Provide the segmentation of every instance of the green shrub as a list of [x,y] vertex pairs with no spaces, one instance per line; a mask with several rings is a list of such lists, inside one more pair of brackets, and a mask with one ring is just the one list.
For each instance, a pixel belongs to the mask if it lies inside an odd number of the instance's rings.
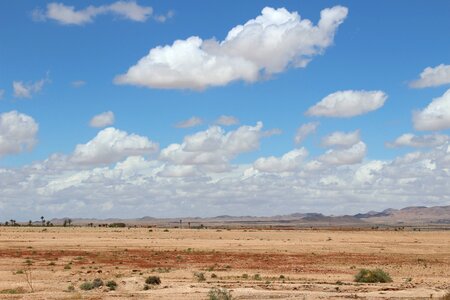
[[205,273],[199,272],[195,272],[194,275],[200,283],[201,282],[206,280],[206,278],[204,274]]
[[92,282],[86,281],[88,282],[85,282],[80,285],[80,289],[83,290],[87,291],[90,290],[94,289],[95,288]]
[[208,294],[208,299],[211,300],[231,300],[232,298],[232,297],[229,291],[226,289],[224,289],[214,288],[210,290]]
[[94,288],[98,288],[102,286],[104,285],[102,284],[104,284],[102,280],[98,278],[97,278],[93,280],[92,285],[93,283]]
[[105,285],[111,290],[116,290],[117,286],[117,283],[115,281],[111,280],[112,281],[108,281]]
[[155,285],[159,285],[161,282],[160,277],[158,276],[150,276],[146,278],[145,283],[148,284]]
[[253,277],[254,280],[261,280],[262,279],[260,275],[261,274],[255,274]]
[[355,280],[356,282],[365,283],[383,283],[392,282],[390,275],[381,269],[374,269],[370,270],[366,269],[361,269],[355,276]]

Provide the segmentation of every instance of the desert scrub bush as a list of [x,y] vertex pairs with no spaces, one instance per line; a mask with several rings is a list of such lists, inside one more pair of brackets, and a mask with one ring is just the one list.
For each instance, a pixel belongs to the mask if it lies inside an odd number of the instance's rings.
[[361,269],[355,276],[355,281],[361,283],[383,283],[392,282],[390,275],[381,269],[374,269],[370,270],[366,269]]
[[26,293],[25,289],[21,287],[17,287],[19,288],[9,289],[5,289],[0,291],[0,294],[21,294]]
[[206,280],[206,278],[204,274],[205,273],[199,272],[195,272],[194,275],[195,278],[196,276],[197,281],[201,282]]
[[260,274],[255,274],[253,277],[254,280],[261,280],[262,279]]
[[155,285],[159,285],[161,282],[160,277],[158,276],[150,276],[146,278],[145,283],[148,284]]
[[75,291],[75,287],[73,285],[69,285],[66,290],[66,292],[74,292]]
[[444,300],[450,300],[450,291],[446,293],[441,299]]
[[101,279],[97,278],[95,279],[94,279],[92,283],[93,283],[94,287],[94,288],[98,288],[104,285],[103,281]]
[[218,278],[218,276],[214,273],[212,273],[211,276],[211,278]]
[[86,291],[94,289],[94,286],[92,282],[87,281],[85,282],[80,285],[80,289]]
[[211,300],[231,300],[232,298],[231,293],[226,289],[213,288],[209,291],[208,295],[208,299]]
[[242,277],[244,279],[248,279],[249,277],[249,275],[247,274],[243,274]]
[[107,284],[105,284],[109,289],[110,290],[116,290],[117,286],[117,283],[115,281],[111,280],[105,283]]

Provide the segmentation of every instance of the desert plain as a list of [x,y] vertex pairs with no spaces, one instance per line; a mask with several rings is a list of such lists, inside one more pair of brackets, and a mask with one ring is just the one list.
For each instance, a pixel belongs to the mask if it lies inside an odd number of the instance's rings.
[[[215,288],[223,289],[235,299],[440,299],[450,292],[450,230],[432,230],[356,229],[303,229],[217,228],[204,229],[156,228],[54,227],[4,227],[0,228],[0,299],[209,299],[209,292]],[[362,268],[372,269],[380,268],[389,273],[393,281],[389,283],[358,283],[354,281],[355,274]],[[83,283],[97,278],[117,283],[116,290],[111,290],[105,286],[86,291],[79,288]],[[158,276],[162,282],[157,285],[145,285],[145,279],[150,276]]]

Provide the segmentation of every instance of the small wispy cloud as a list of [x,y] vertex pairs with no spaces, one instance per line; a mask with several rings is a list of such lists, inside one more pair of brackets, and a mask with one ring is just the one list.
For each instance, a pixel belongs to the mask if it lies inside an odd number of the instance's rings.
[[170,10],[167,14],[157,15],[153,15],[154,12],[152,6],[142,6],[134,1],[117,1],[108,5],[95,6],[91,5],[85,8],[77,10],[74,6],[66,5],[62,3],[58,3],[54,2],[47,4],[46,9],[38,8],[32,11],[31,15],[33,20],[37,22],[52,20],[64,25],[82,25],[93,22],[96,17],[100,15],[111,14],[130,21],[139,22],[146,22],[151,16],[155,21],[164,22],[173,16],[174,12]]
[[47,75],[46,77],[37,81],[33,82],[13,81],[13,84],[12,82],[14,97],[17,98],[32,98],[33,94],[35,94],[41,91],[45,84],[50,83],[51,81]]
[[176,124],[175,125],[176,128],[188,128],[197,126],[203,123],[203,121],[201,118],[193,116],[193,117],[190,118],[186,120],[179,122]]

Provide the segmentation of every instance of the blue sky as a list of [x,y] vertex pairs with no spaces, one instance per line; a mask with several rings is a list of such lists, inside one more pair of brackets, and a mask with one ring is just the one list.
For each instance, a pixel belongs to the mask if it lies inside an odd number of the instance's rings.
[[[0,113],[3,117],[0,133],[0,175],[10,178],[1,185],[0,219],[13,214],[17,218],[30,218],[36,214],[108,217],[152,215],[159,216],[232,214],[268,214],[307,210],[328,213],[339,213],[413,205],[448,205],[448,156],[446,150],[450,125],[450,51],[450,3],[446,1],[376,1],[246,1],[242,3],[226,1],[99,1],[89,2],[10,1],[0,3]],[[258,17],[265,6],[273,8],[265,17],[278,15],[278,22],[269,19],[258,33],[261,44],[246,44],[251,35],[247,24],[238,37],[224,41],[231,29]],[[183,46],[193,46],[191,37],[198,37],[201,44],[195,51],[203,51],[212,67],[198,57],[188,56],[186,48],[176,48],[174,42],[179,40]],[[113,175],[120,165],[134,160],[146,168]],[[327,106],[327,112],[320,114],[316,106],[328,96],[329,103],[341,99],[342,108]],[[298,143],[294,141],[298,128],[306,124],[316,127]],[[324,8],[335,14],[322,18],[336,23],[322,29],[318,26]],[[89,126],[93,116],[111,111],[104,124]],[[197,126],[180,128],[177,124],[194,117],[201,120]],[[215,124],[220,116],[234,117],[235,125]],[[293,18],[295,14],[310,21],[307,30]],[[370,180],[357,179],[358,170],[368,172]],[[195,144],[183,144],[183,139],[195,136]],[[111,191],[113,185],[130,194]],[[92,197],[93,187],[104,194]],[[268,182],[278,187],[267,193]],[[336,132],[331,143],[322,140]],[[157,55],[167,60],[155,65]],[[151,64],[138,64],[145,56]],[[275,28],[275,36],[269,36],[270,28]],[[233,133],[241,138],[231,141]],[[180,148],[167,148],[174,143]],[[352,115],[343,117],[343,110]]]

